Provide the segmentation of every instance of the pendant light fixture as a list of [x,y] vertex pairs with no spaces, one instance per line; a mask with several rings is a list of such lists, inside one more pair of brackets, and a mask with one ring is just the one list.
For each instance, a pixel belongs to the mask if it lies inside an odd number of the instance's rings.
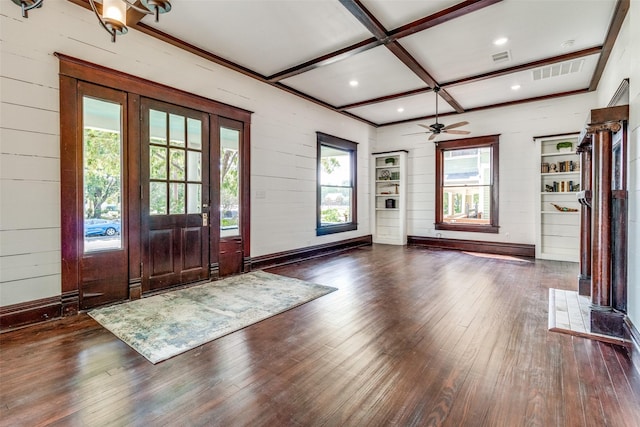
[[138,6],[126,0],[103,0],[102,5],[102,14],[98,13],[94,0],[89,0],[92,9],[99,21],[101,25],[112,37],[112,42],[116,42],[116,36],[128,33],[126,22],[127,9],[131,8],[141,13],[151,15],[155,15],[155,21],[159,22],[159,14],[171,11],[171,4],[169,0],[139,0],[143,7]]

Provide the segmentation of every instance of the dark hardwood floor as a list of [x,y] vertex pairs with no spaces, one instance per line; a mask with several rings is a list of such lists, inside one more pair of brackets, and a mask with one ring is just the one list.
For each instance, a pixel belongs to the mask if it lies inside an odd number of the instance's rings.
[[0,424],[6,426],[70,425],[84,426],[131,425],[309,426],[427,426],[640,426],[640,376],[631,365],[625,348],[547,331],[548,288],[577,289],[576,264],[542,261],[519,261],[481,257],[458,252],[374,245],[357,249],[329,258],[322,258],[273,269],[268,271],[340,288],[333,293],[153,366],[85,314],[0,334]]

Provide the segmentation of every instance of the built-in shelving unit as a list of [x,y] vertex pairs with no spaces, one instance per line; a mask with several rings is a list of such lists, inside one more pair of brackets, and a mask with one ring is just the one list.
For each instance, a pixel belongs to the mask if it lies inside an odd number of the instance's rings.
[[372,158],[373,181],[372,226],[373,242],[386,244],[405,245],[407,240],[406,225],[406,202],[407,172],[406,168],[407,158],[407,151],[394,151],[390,152],[373,153]]
[[579,256],[580,205],[577,199],[577,194],[580,190],[580,159],[576,152],[579,135],[577,133],[547,137],[541,137],[535,139],[539,154],[538,159],[540,172],[536,192],[537,197],[536,246],[536,258],[564,261],[578,262]]

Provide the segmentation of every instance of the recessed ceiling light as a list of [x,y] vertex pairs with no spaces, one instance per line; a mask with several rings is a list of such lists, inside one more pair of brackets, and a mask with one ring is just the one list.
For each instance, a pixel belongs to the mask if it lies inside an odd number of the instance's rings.
[[404,108],[403,107],[399,107],[397,110],[398,113],[400,113],[404,112]]
[[504,37],[502,37],[495,40],[493,41],[494,45],[500,46],[506,44],[508,40],[508,38]]
[[515,91],[520,89],[522,87],[518,84],[514,85],[513,86],[512,84],[511,89]]
[[359,83],[357,80],[351,80],[349,83],[350,86],[353,87],[357,87]]

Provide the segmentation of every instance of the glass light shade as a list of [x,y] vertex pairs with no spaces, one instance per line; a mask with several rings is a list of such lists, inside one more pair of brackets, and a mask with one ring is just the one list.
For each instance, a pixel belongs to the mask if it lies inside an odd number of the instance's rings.
[[103,9],[102,13],[103,19],[107,22],[112,23],[116,23],[121,24],[122,28],[126,26],[126,4],[121,0],[103,0]]

